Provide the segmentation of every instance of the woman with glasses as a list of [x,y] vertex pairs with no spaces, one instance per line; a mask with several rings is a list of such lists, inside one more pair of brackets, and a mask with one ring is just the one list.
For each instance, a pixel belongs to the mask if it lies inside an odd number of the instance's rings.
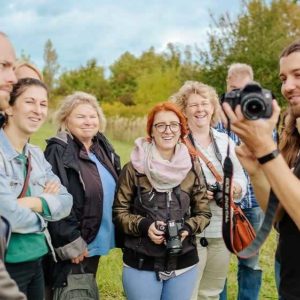
[[[192,81],[187,81],[176,94],[172,96],[172,100],[178,105],[186,116],[190,132],[189,137],[190,142],[210,161],[217,170],[219,174],[223,176],[223,163],[227,153],[228,142],[230,146],[230,156],[233,163],[234,175],[233,174],[234,194],[234,200],[238,202],[242,199],[246,192],[247,179],[234,151],[235,146],[225,133],[220,133],[212,127],[216,124],[219,118],[220,106],[216,92],[213,88],[200,82]],[[202,159],[199,159],[208,189],[214,188],[215,193],[208,190],[209,205],[212,213],[210,225],[197,237],[198,256],[200,257],[198,281],[192,299],[219,299],[219,295],[223,289],[229,267],[230,257],[230,253],[226,247],[222,237],[222,206],[219,200],[222,200],[221,186],[216,184],[217,180]]]
[[195,244],[195,234],[202,232],[209,222],[211,216],[203,178],[197,170],[199,166],[192,160],[188,148],[183,142],[183,137],[188,133],[185,118],[176,106],[171,103],[163,103],[155,106],[148,115],[147,126],[147,138],[137,138],[130,162],[124,167],[121,173],[113,210],[115,224],[124,233],[123,274],[123,286],[128,300],[149,299],[153,300],[168,299],[188,300],[191,296],[196,281],[198,256]]

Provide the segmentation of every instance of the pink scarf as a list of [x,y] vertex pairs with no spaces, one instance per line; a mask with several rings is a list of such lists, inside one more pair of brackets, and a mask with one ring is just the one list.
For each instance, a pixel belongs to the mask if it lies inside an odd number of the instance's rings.
[[175,148],[174,154],[171,161],[166,160],[161,157],[153,140],[150,144],[145,138],[138,138],[135,142],[135,147],[131,154],[131,161],[135,169],[140,173],[146,175],[151,184],[157,191],[162,192],[169,191],[180,184],[185,178],[188,172],[191,170],[192,166],[191,158],[186,145],[182,143],[178,143]]

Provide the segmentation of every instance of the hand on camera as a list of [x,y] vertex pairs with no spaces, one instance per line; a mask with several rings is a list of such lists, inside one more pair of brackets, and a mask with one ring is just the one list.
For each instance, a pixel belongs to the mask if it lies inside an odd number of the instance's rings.
[[164,235],[164,231],[158,230],[159,226],[167,226],[165,225],[167,224],[162,221],[156,221],[151,224],[148,230],[148,235],[152,242],[156,244],[161,244],[163,243],[165,239]]
[[234,112],[228,103],[223,103],[222,108],[223,106],[224,111],[229,118],[231,122],[231,130],[235,132],[242,140],[248,147],[251,152],[256,156],[254,157],[260,157],[272,151],[276,148],[275,142],[273,141],[272,132],[276,125],[280,112],[280,108],[274,99],[272,103],[272,108],[273,112],[271,118],[265,119],[261,118],[257,120],[247,120],[244,116],[241,110],[241,106],[239,104]]

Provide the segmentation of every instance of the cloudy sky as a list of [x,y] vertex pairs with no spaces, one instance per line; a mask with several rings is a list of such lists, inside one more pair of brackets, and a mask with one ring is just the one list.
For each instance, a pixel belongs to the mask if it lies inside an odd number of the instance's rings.
[[30,56],[32,61],[36,63],[39,67],[43,67],[43,51],[46,40],[51,39],[58,54],[59,62],[63,69],[71,69],[85,64],[88,59],[96,58],[99,64],[107,67],[115,61],[125,50],[138,55],[153,45],[157,51],[162,51],[169,42],[185,45],[204,45],[207,41],[207,31],[211,22],[210,12],[217,16],[226,11],[235,16],[241,9],[241,0],[230,0],[226,1],[214,0],[97,0],[0,0],[0,30],[8,34],[15,46],[18,56],[23,52]]

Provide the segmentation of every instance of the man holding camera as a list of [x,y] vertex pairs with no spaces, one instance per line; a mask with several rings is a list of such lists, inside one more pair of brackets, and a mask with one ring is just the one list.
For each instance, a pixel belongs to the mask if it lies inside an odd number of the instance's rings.
[[[238,300],[258,300],[260,287],[261,287],[262,275],[262,271],[259,265],[259,253],[256,255],[247,259],[238,258]],[[226,82],[227,84],[227,95],[237,89],[241,89],[245,87],[245,85],[253,81],[253,71],[251,66],[246,64],[236,63],[229,66]],[[247,187],[247,193],[241,202],[241,208],[255,230],[258,231],[263,219],[263,213],[256,200],[252,185],[251,185],[250,180]],[[226,125],[227,127],[227,119],[225,115],[222,115],[222,124],[219,123],[217,129],[223,132],[227,133]],[[240,144],[240,140],[237,135],[230,131],[230,136],[238,146]],[[226,293],[227,288],[225,283],[224,289],[220,296],[221,300],[227,299]]]
[[[0,32],[0,128],[2,127],[5,120],[4,114],[4,110],[7,108],[9,99],[13,84],[17,82],[17,80],[13,69],[15,61],[15,53],[12,45],[7,37],[4,33]],[[17,285],[10,277],[6,270],[3,262],[5,249],[6,247],[7,225],[5,221],[0,218],[0,299],[11,300],[21,300],[26,299],[25,295],[19,291]],[[1,210],[0,213],[1,216]]]
[[243,165],[247,170],[254,188],[255,193],[259,201],[262,208],[266,208],[271,188],[285,211],[284,216],[280,219],[279,228],[280,235],[279,244],[279,249],[281,265],[280,282],[280,296],[284,299],[289,299],[293,300],[300,299],[300,255],[300,212],[299,208],[300,204],[300,161],[299,157],[300,143],[299,125],[300,111],[300,39],[285,48],[281,55],[279,64],[280,68],[279,76],[282,83],[281,91],[288,103],[291,111],[290,115],[289,128],[286,132],[285,144],[281,145],[281,155],[279,152],[276,144],[271,137],[272,130],[274,129],[280,113],[280,109],[276,101],[273,99],[273,112],[271,118],[252,121],[245,118],[239,106],[233,111],[228,103],[223,103],[223,108],[232,123],[232,130],[241,138],[244,143],[236,151]]

